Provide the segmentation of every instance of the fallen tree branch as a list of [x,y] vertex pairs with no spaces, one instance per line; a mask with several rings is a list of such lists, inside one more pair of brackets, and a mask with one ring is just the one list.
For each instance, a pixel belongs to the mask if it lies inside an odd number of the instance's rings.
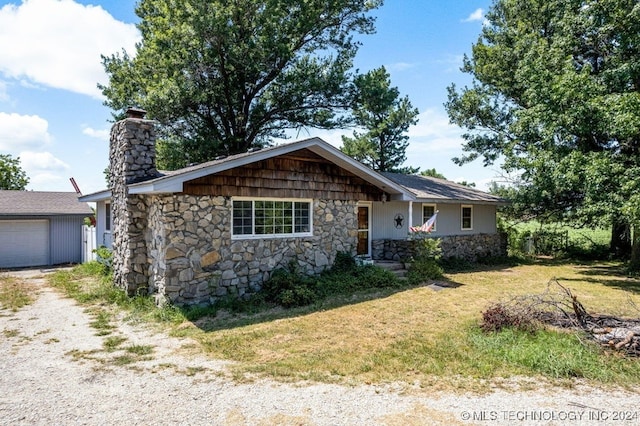
[[[542,324],[560,328],[584,331],[590,338],[606,347],[621,351],[631,356],[640,356],[640,319],[627,319],[610,316],[590,314],[570,289],[562,285],[555,278],[550,280],[544,292],[539,295],[533,295],[519,296],[503,303],[494,304],[483,313],[483,321],[482,328],[486,331],[497,331],[506,326],[519,328],[531,331],[532,325]],[[635,308],[637,306],[630,301]]]

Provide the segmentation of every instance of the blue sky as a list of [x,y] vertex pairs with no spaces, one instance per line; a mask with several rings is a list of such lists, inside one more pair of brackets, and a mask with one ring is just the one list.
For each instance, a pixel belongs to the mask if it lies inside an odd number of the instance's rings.
[[[140,36],[136,28],[135,0],[86,1],[60,0],[0,0],[0,153],[20,157],[22,166],[31,180],[27,189],[41,191],[74,191],[69,178],[74,178],[84,194],[106,188],[103,172],[108,163],[108,138],[111,114],[95,84],[108,82],[100,61],[100,54],[108,55],[126,49],[131,55]],[[460,72],[463,54],[469,53],[482,28],[483,16],[490,4],[490,0],[387,0],[383,7],[375,11],[377,34],[363,37],[355,66],[362,72],[384,65],[390,73],[392,82],[420,110],[419,123],[409,130],[410,141],[406,165],[427,169],[434,168],[451,180],[476,182],[478,188],[483,189],[498,173],[497,168],[484,168],[479,161],[461,167],[454,164],[450,159],[461,154],[461,130],[449,124],[444,107],[447,86],[454,82],[459,86],[470,83],[469,77]],[[293,139],[317,135],[339,148],[342,134],[350,134],[351,130],[329,132],[309,129]]]

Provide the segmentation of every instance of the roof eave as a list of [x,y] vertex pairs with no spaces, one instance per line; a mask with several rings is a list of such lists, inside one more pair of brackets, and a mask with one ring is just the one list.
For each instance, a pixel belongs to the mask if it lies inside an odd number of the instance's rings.
[[104,190],[90,194],[85,195],[81,196],[78,197],[78,200],[82,202],[95,202],[109,200],[111,197],[111,190],[106,189],[108,190]]
[[511,204],[507,201],[503,200],[485,200],[463,199],[453,199],[431,198],[426,198],[416,198],[416,202],[439,204],[465,204],[484,205],[488,205],[505,206]]
[[308,147],[311,151],[319,155],[368,182],[373,185],[378,187],[390,196],[390,200],[403,201],[411,201],[415,200],[415,195],[401,185],[398,184],[378,173],[329,144],[318,138],[313,138],[322,142],[322,145],[315,144],[315,145]]
[[129,194],[154,194],[183,192],[183,183],[192,180],[206,176],[289,153],[295,151],[306,148],[318,155],[328,160],[359,177],[389,194],[391,200],[400,200],[405,201],[414,200],[415,196],[405,188],[369,168],[343,153],[336,148],[319,138],[313,138],[302,141],[283,145],[264,151],[258,151],[252,154],[235,159],[214,164],[184,173],[175,174],[152,180],[129,185]]

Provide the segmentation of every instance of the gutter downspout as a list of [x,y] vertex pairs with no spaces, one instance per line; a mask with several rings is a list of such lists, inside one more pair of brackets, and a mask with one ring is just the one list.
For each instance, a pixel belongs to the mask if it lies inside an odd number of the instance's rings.
[[409,228],[413,226],[412,212],[413,210],[413,201],[409,201],[408,213],[407,232],[407,236],[409,233]]

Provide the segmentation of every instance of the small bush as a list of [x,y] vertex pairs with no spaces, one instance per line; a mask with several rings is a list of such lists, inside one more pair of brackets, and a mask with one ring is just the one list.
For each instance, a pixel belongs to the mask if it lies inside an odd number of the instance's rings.
[[443,269],[438,263],[438,262],[432,259],[421,259],[413,262],[410,267],[407,274],[407,279],[411,285],[417,285],[427,280],[434,279],[440,279],[443,275]]
[[299,285],[289,289],[285,290],[280,293],[277,299],[279,304],[286,308],[303,306],[311,304],[318,299],[318,294],[306,285]]
[[269,280],[264,283],[262,291],[263,291],[265,300],[287,307],[303,306],[311,303],[315,300],[317,296],[314,290],[315,284],[311,278],[303,275],[300,271],[296,261],[292,259],[287,268],[278,269],[273,272]]
[[429,279],[437,279],[443,277],[443,270],[439,264],[441,254],[440,239],[425,238],[420,241],[416,248],[416,252],[413,258],[407,274],[407,279],[411,285],[417,285]]
[[265,309],[269,306],[265,298],[264,292],[259,292],[243,297],[239,297],[234,294],[229,294],[219,299],[214,303],[212,312],[206,314],[208,315],[215,316],[217,310],[224,310],[233,313],[256,313]]
[[359,266],[354,272],[354,277],[358,284],[357,289],[398,287],[401,284],[396,275],[391,271],[375,265],[371,265],[367,266]]
[[440,239],[430,238],[423,238],[416,247],[416,252],[414,256],[415,259],[432,259],[437,261],[441,258],[442,250],[440,246]]
[[112,261],[113,255],[112,251],[105,246],[101,246],[94,250],[96,254],[96,261],[103,267],[102,271],[103,275],[107,275],[111,272],[112,268]]
[[440,266],[447,272],[460,272],[472,270],[478,267],[477,265],[470,261],[460,257],[448,257],[450,258],[441,259],[439,262]]
[[344,252],[339,252],[336,254],[336,258],[332,266],[331,271],[338,273],[342,272],[345,273],[350,273],[356,269],[356,263],[354,257],[350,253]]

